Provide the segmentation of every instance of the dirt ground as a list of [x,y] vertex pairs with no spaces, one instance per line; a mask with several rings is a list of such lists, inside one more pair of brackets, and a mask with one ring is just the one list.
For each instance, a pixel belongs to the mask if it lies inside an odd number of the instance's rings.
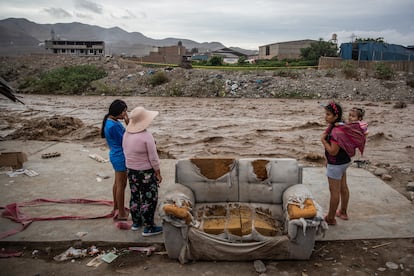
[[[53,257],[66,250],[66,248],[45,248],[41,249],[23,248],[8,248],[24,254],[20,257],[0,259],[0,266],[5,275],[114,275],[122,274],[133,275],[258,275],[253,262],[207,262],[199,261],[182,265],[176,260],[169,259],[167,255],[163,254],[163,247],[158,252],[150,256],[132,251],[120,256],[111,263],[103,263],[97,267],[86,266],[94,257],[89,257],[61,262],[54,261]],[[261,275],[393,275],[412,275],[414,268],[414,239],[386,239],[382,240],[362,240],[331,242],[316,242],[315,250],[310,259],[306,261],[263,261],[267,271]]]
[[[289,157],[298,159],[303,166],[323,166],[323,149],[319,138],[326,126],[323,117],[324,112],[320,105],[329,100],[214,98],[145,97],[122,97],[131,109],[139,105],[161,112],[150,128],[156,140],[161,158],[222,157]],[[100,96],[72,96],[22,95],[21,99],[26,105],[17,104],[0,97],[0,135],[2,140],[13,139],[70,141],[90,146],[106,147],[104,140],[99,137],[99,128],[108,106],[116,97]],[[309,261],[264,261],[269,275],[412,275],[414,270],[414,239],[394,239],[390,240],[370,240],[335,242],[317,242],[314,253]],[[365,108],[370,133],[364,154],[355,156],[355,160],[364,160],[364,168],[385,179],[386,183],[411,200],[411,195],[407,190],[407,184],[414,181],[414,164],[412,160],[414,140],[413,129],[414,104],[409,101],[402,105],[400,101],[340,101],[346,113],[354,106]],[[134,274],[149,275],[227,275],[231,273],[242,275],[257,275],[252,262],[200,262],[182,265],[164,255],[142,256],[134,252],[120,257],[111,264],[104,264],[94,269],[86,266],[87,260],[59,263],[52,260],[53,254],[49,251],[41,252],[33,258],[31,248],[26,248],[21,258],[0,259],[0,267],[10,275],[70,275],[84,273],[90,275]],[[356,211],[350,205],[350,215]]]

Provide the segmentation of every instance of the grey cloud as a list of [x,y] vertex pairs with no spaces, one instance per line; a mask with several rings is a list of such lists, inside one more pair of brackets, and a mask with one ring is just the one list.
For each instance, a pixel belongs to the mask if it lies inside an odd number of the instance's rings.
[[124,11],[128,14],[122,16],[121,18],[124,19],[132,19],[137,17],[131,12],[132,11],[126,10]]
[[44,11],[45,11],[52,16],[57,18],[61,18],[72,17],[72,15],[68,12],[65,10],[61,8],[45,8]]
[[79,18],[86,19],[93,19],[93,17],[89,15],[81,13],[75,13],[75,16]]
[[91,11],[98,14],[102,14],[103,13],[103,9],[101,5],[97,3],[91,1],[85,0],[77,0],[76,3],[76,7],[79,8]]

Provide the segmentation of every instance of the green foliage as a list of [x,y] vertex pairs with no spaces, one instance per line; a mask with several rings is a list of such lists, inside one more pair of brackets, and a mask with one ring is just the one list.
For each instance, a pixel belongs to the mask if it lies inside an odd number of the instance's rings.
[[329,70],[326,72],[325,77],[331,77],[331,78],[335,77],[335,72],[334,71],[330,69],[331,70]]
[[80,65],[76,66],[72,66],[55,69],[40,75],[39,79],[28,78],[26,82],[21,85],[21,87],[26,88],[31,87],[34,93],[61,93],[65,94],[68,93],[79,94],[86,91],[90,87],[90,83],[95,80],[105,77],[107,74],[104,69],[91,65]]
[[165,73],[161,71],[157,71],[159,72],[156,72],[148,78],[148,83],[154,87],[168,82],[169,80]]
[[382,63],[377,63],[375,66],[375,77],[379,79],[390,80],[394,78],[395,72],[389,66],[384,63],[380,62]]
[[247,60],[246,56],[240,56],[238,59],[238,65],[242,65],[246,64],[246,60]]
[[210,58],[208,62],[208,65],[217,66],[222,66],[223,64],[223,58],[219,56],[214,56]]
[[178,83],[176,83],[169,85],[169,87],[167,89],[169,96],[174,97],[178,97],[183,96],[183,92],[184,88],[183,85],[182,85]]
[[300,75],[298,71],[294,70],[278,70],[274,72],[274,75],[277,76],[284,77],[288,77],[292,79],[296,79],[299,78]]
[[338,49],[337,45],[331,42],[327,42],[320,38],[319,41],[311,43],[310,47],[304,48],[301,49],[301,55],[305,61],[306,60],[313,61],[317,63],[319,59],[321,56],[332,57],[337,57],[338,55]]
[[276,60],[270,59],[272,60],[256,60],[256,62],[253,66],[258,67],[256,66],[263,67],[285,67],[287,62],[290,67],[305,66],[314,66],[318,64],[318,61],[304,60],[296,59],[292,59]]
[[308,93],[308,92],[300,90],[301,89],[291,89],[293,90],[287,89],[281,89],[283,90],[273,91],[270,94],[275,98],[282,98],[301,99],[313,99],[317,97],[316,95]]
[[351,62],[347,61],[341,64],[343,74],[344,74],[346,78],[350,79],[354,78],[358,78],[358,73],[357,69]]

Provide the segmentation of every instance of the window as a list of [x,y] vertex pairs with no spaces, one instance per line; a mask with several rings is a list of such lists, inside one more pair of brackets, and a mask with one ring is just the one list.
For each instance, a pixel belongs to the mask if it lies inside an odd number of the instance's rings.
[[266,56],[270,55],[270,46],[266,46],[266,50],[265,48],[266,53],[265,54]]

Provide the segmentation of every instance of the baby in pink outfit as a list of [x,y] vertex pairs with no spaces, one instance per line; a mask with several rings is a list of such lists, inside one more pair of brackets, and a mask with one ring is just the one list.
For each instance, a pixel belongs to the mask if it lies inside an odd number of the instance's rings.
[[[348,119],[349,123],[359,123],[360,126],[364,133],[366,137],[367,136],[369,132],[368,129],[368,123],[362,120],[365,114],[365,112],[363,109],[354,107],[350,110]],[[342,125],[345,123],[337,123],[337,125]]]
[[367,136],[369,132],[368,129],[368,123],[362,120],[365,114],[365,111],[363,110],[364,109],[353,107],[349,113],[349,118],[348,116],[349,122],[358,122],[365,135]]

